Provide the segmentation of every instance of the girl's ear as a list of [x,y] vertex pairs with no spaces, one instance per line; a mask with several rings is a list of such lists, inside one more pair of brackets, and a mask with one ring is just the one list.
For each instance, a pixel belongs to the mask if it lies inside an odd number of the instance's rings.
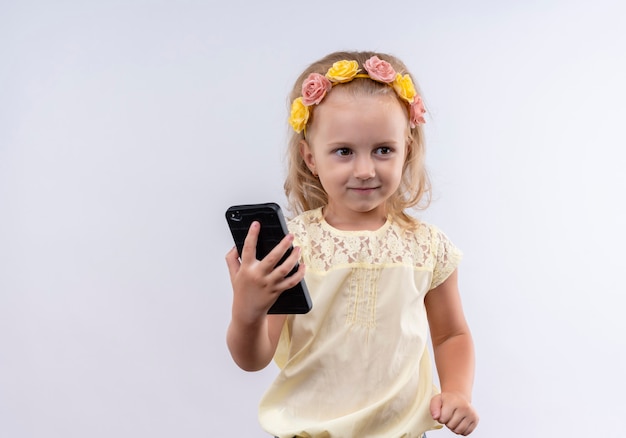
[[315,159],[310,147],[307,141],[303,139],[299,144],[299,149],[303,160],[313,175],[317,176],[316,166],[315,163]]

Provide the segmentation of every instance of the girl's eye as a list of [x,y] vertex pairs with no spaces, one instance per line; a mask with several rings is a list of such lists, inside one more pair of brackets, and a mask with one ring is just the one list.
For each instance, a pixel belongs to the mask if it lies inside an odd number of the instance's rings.
[[336,150],[335,153],[340,156],[346,156],[351,154],[351,150],[347,148],[340,148]]
[[378,148],[375,150],[376,154],[385,155],[390,154],[392,151],[391,147],[383,146]]

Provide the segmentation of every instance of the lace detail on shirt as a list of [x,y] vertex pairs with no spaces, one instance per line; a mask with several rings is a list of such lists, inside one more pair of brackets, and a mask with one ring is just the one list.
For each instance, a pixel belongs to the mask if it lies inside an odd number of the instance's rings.
[[380,230],[351,232],[336,230],[324,222],[320,208],[304,213],[289,222],[290,231],[295,235],[295,244],[303,247],[303,260],[309,270],[320,272],[326,272],[333,269],[349,267],[378,267],[392,265],[410,265],[417,269],[431,270],[433,274],[431,288],[438,286],[452,273],[460,261],[461,253],[452,243],[443,232],[431,225],[420,223],[416,230],[405,230],[395,223],[386,223]]
[[462,255],[461,251],[456,247],[442,231],[432,226],[433,234],[433,246],[435,263],[433,273],[433,278],[431,284],[431,288],[435,288],[445,281],[448,277],[454,271],[461,261]]
[[364,269],[353,269],[349,279],[349,303],[346,321],[346,325],[357,325],[369,329],[375,328],[379,278],[381,270],[380,266]]

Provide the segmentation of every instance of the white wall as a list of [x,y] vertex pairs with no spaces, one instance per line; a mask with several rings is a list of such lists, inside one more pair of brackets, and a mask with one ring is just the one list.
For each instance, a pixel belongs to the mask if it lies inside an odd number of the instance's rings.
[[[281,190],[286,132],[286,96],[294,79],[308,63],[335,49],[374,49],[396,53],[410,66],[423,89],[431,117],[428,121],[428,161],[438,197],[422,218],[440,225],[466,253],[460,279],[467,316],[474,332],[478,356],[475,401],[483,419],[475,437],[548,437],[619,436],[625,411],[626,325],[623,315],[624,224],[626,85],[624,10],[619,1],[473,2],[330,2],[171,2],[127,1],[94,2],[32,0],[0,4],[0,437],[264,437],[256,422],[256,404],[276,369],[250,374],[236,369],[223,342],[230,313],[230,291],[223,255],[232,246],[222,212],[232,203],[284,201]],[[432,433],[433,437],[453,436],[445,431]]]

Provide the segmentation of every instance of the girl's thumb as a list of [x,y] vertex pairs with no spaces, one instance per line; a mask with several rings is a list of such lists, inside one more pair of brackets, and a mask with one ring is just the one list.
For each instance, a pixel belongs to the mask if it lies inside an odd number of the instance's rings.
[[233,247],[227,254],[225,258],[228,268],[231,279],[232,280],[239,269],[240,264],[239,260],[239,256],[236,247]]
[[431,399],[430,408],[431,415],[433,419],[438,421],[441,415],[442,405],[442,398],[441,394],[437,394]]

